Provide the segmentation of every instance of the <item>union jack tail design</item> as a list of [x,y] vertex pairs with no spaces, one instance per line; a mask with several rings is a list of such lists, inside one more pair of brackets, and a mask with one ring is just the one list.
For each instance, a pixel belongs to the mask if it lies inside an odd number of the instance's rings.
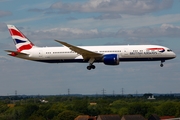
[[8,28],[13,40],[14,40],[15,45],[18,52],[20,52],[24,50],[28,50],[32,48],[34,45],[24,34],[13,25],[7,25]]

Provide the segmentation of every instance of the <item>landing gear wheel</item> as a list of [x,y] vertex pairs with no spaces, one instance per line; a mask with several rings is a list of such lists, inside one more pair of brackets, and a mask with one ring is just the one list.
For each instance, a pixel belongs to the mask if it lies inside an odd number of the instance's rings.
[[92,67],[90,68],[95,69],[95,66],[93,65],[90,66]]
[[95,66],[94,65],[91,65],[87,66],[87,68],[88,70],[95,69]]
[[163,67],[165,65],[161,64],[160,63],[160,67]]
[[91,57],[93,58],[90,58],[88,62],[89,63],[89,67],[88,65],[87,68],[88,70],[95,69],[95,65],[94,67],[93,63],[95,60],[95,58]]
[[161,67],[165,66],[162,64],[166,61],[165,60],[161,60],[160,68]]
[[87,69],[90,70],[91,70],[91,66],[87,66]]

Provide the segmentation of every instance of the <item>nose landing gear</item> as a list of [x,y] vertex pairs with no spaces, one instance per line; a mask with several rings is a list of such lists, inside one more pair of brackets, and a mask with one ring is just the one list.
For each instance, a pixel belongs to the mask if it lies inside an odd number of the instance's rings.
[[166,61],[165,60],[161,60],[160,68],[161,67],[165,66],[162,64]]

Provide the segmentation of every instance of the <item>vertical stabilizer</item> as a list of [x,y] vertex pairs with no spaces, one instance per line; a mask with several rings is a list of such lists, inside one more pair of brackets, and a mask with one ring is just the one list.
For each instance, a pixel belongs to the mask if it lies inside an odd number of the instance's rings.
[[13,40],[14,40],[15,45],[18,52],[21,52],[23,50],[27,50],[31,49],[34,45],[24,34],[13,25],[7,25],[8,28]]

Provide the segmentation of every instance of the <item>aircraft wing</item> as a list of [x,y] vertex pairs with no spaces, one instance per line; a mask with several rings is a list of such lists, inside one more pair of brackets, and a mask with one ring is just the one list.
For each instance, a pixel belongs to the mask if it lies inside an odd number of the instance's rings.
[[94,58],[92,59],[98,59],[102,58],[103,54],[98,53],[84,49],[73,45],[67,43],[62,41],[56,40],[54,41],[58,42],[67,47],[73,51],[81,55],[82,55],[84,60],[90,59]]

